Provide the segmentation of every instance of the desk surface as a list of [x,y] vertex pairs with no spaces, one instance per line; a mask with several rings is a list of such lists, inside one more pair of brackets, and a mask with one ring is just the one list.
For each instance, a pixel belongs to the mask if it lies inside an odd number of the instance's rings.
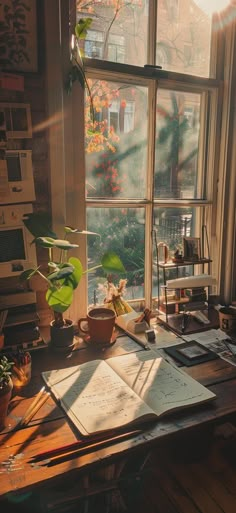
[[[204,385],[208,386],[217,396],[215,400],[210,403],[173,413],[161,419],[149,428],[145,427],[140,435],[102,449],[91,452],[51,467],[32,464],[29,459],[43,451],[77,441],[76,429],[68,421],[63,411],[56,403],[52,397],[46,402],[32,420],[27,427],[14,431],[15,427],[32,401],[33,396],[37,394],[43,384],[41,371],[72,366],[96,358],[106,358],[124,353],[117,342],[113,346],[103,351],[96,351],[88,347],[75,351],[67,358],[48,349],[32,352],[32,375],[31,382],[20,392],[13,394],[11,401],[5,430],[0,432],[0,497],[16,487],[23,491],[27,490],[34,486],[46,486],[57,483],[62,475],[78,472],[84,473],[92,465],[97,466],[124,455],[129,451],[150,447],[150,445],[184,433],[191,429],[202,427],[226,416],[236,412],[235,390],[236,386],[236,368],[223,360],[219,359],[189,368],[183,369]],[[11,472],[6,471],[2,462],[6,461],[13,455],[18,455],[17,463],[19,467],[20,479],[17,479],[17,471]]]

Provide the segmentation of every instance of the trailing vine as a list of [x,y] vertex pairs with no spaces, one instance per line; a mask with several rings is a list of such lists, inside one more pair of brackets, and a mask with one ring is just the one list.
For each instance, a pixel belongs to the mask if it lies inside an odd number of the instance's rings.
[[92,22],[92,18],[81,18],[75,27],[74,32],[72,36],[71,53],[70,57],[71,61],[71,68],[66,79],[65,87],[68,94],[71,94],[74,81],[78,81],[83,89],[83,90],[87,90],[90,100],[90,115],[94,125],[94,116],[93,99],[90,87],[85,73],[84,66],[83,58],[84,56],[79,44],[80,40],[84,40],[86,38],[87,32]]

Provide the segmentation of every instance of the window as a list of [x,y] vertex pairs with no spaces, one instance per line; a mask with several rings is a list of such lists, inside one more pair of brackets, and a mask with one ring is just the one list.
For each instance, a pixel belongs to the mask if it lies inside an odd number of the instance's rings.
[[[209,76],[210,57],[211,27],[211,14],[205,10],[205,3],[200,0],[193,1],[191,0],[186,1],[180,0],[164,0],[158,2],[157,19],[157,45],[162,44],[162,52],[165,47],[170,57],[165,63],[165,69],[178,72],[207,77]],[[192,59],[193,54],[203,55],[201,59],[194,63]],[[160,9],[163,1],[165,9]]]
[[99,59],[103,57],[102,56],[103,50],[104,36],[103,32],[99,31],[88,30],[87,32],[87,36],[84,47],[86,57],[97,58]]
[[[219,159],[217,153],[220,142],[220,119],[218,109],[220,102],[221,84],[214,75],[214,67],[209,56],[216,55],[211,39],[217,45],[217,37],[212,38],[211,16],[201,8],[202,2],[181,0],[173,3],[174,16],[170,17],[164,0],[148,2],[109,2],[105,0],[90,2],[90,12],[86,12],[85,1],[78,2],[77,19],[89,15],[94,19],[84,45],[92,43],[91,31],[98,33],[96,45],[100,42],[101,51],[94,61],[86,60],[86,72],[92,94],[95,113],[95,131],[89,114],[90,106],[89,97],[85,95],[84,107],[85,115],[85,177],[86,189],[84,201],[87,229],[99,233],[101,237],[88,238],[87,253],[90,267],[95,267],[104,251],[111,249],[120,255],[127,272],[127,298],[135,302],[144,302],[148,306],[154,306],[157,292],[154,231],[158,240],[168,244],[170,257],[181,245],[183,236],[201,237],[204,228],[208,240],[213,263],[213,272],[218,276],[221,258],[220,251],[212,253],[216,247],[216,235],[218,212],[215,216],[217,204],[216,184],[219,178]],[[88,275],[88,304],[93,303],[95,297],[102,302],[101,284],[107,278],[97,271]],[[155,64],[162,47],[164,73],[143,67],[145,63]],[[116,50],[109,55],[109,49],[114,43]],[[204,244],[203,252],[207,256],[208,244]],[[198,55],[199,59],[191,59],[192,55]],[[78,185],[82,175],[77,175]],[[115,12],[119,3],[119,15]],[[119,34],[122,38],[119,46]]]

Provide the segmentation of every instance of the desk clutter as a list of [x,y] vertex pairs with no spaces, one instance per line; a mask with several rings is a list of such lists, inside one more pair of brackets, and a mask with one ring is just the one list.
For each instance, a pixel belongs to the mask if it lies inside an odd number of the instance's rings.
[[39,324],[39,318],[36,312],[34,305],[25,305],[20,308],[18,307],[13,307],[6,309],[0,311],[0,351],[4,353],[21,350],[30,351],[48,347],[44,339],[41,335],[38,324]]

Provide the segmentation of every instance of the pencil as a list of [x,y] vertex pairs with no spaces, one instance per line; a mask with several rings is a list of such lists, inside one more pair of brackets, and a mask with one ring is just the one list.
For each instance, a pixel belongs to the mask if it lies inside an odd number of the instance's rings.
[[45,391],[45,386],[43,386],[34,399],[26,411],[19,424],[20,426],[24,422],[26,418],[31,412],[34,408],[35,406],[41,398]]
[[129,331],[124,330],[124,335],[122,333],[121,336],[126,336],[125,335],[125,334],[127,335],[132,339],[139,345],[144,349],[146,350],[150,350],[150,348],[147,342],[140,340],[136,335]]
[[24,420],[22,424],[20,425],[26,426],[29,422],[42,406],[48,399],[50,395],[50,393],[49,392],[45,392],[41,397],[35,406],[31,410],[29,414],[28,412],[28,415],[24,417]]
[[[49,458],[43,459],[41,465],[53,466],[57,464],[63,463],[65,461],[73,459],[79,456],[88,452],[93,452],[93,451],[101,449],[110,445],[124,441],[130,438],[138,435],[143,432],[140,430],[134,431],[128,432],[115,436],[98,441],[83,442],[82,441],[83,445],[79,444],[74,450],[69,452],[65,450],[59,454],[51,454]],[[35,462],[40,460],[34,459],[34,463]]]
[[80,440],[75,442],[46,451],[39,453],[31,458],[34,462],[49,458],[56,456],[62,455],[65,453],[75,451],[95,445],[99,445],[101,442],[118,441],[124,438],[128,437],[135,436],[141,433],[141,430],[133,430],[133,431],[122,433],[108,437],[104,438],[104,434],[97,438]]

